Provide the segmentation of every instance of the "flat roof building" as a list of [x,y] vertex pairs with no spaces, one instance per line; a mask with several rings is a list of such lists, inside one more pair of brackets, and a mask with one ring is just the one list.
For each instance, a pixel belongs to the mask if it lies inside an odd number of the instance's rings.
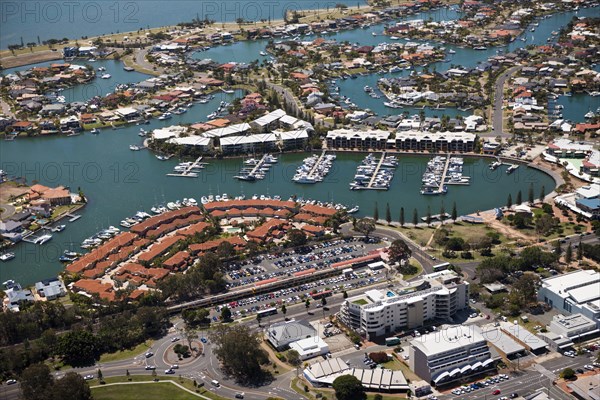
[[511,337],[517,342],[533,353],[538,354],[547,350],[548,346],[543,340],[520,325],[507,322],[501,322],[500,327],[503,332],[507,334]]
[[573,340],[577,340],[581,338],[598,334],[599,330],[595,322],[579,313],[566,316],[559,314],[554,316],[549,326],[549,330],[556,334]]
[[327,354],[329,351],[329,347],[327,343],[322,340],[318,335],[313,337],[307,338],[296,341],[289,344],[290,350],[296,350],[299,355],[301,360],[304,360]]
[[390,290],[369,290],[362,294],[346,299],[341,307],[340,314],[342,321],[369,339],[380,336],[388,336],[392,333],[402,329],[413,329],[421,326],[427,321],[435,318],[449,320],[457,311],[468,307],[469,288],[468,283],[461,281],[459,276],[451,271],[443,271],[443,274],[436,274],[416,283],[413,287],[399,291]]
[[409,366],[418,376],[436,386],[441,386],[460,381],[489,371],[494,368],[494,361],[486,340],[478,330],[473,327],[459,325],[418,337],[412,340],[409,347]]
[[525,355],[526,351],[525,347],[518,343],[496,326],[489,325],[478,328],[482,336],[485,338],[489,345],[493,346],[500,354],[507,358],[511,359],[520,356]]
[[538,291],[538,299],[563,313],[570,314],[580,313],[590,319],[600,328],[600,273],[592,270],[580,270],[544,279],[541,286]]

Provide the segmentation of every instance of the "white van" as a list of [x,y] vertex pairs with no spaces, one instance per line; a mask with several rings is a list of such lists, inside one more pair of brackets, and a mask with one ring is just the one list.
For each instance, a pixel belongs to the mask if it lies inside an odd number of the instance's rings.
[[212,379],[211,384],[216,387],[220,387],[220,385],[219,381],[215,380],[213,380]]

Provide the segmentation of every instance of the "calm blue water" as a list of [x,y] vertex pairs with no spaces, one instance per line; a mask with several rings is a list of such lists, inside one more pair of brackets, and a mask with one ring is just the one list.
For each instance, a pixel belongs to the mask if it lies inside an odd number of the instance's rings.
[[[234,21],[240,17],[247,21],[274,20],[282,19],[285,11],[324,8],[334,9],[336,2],[320,0],[267,0],[247,1],[226,0],[222,1],[202,0],[175,0],[165,1],[153,0],[131,1],[101,1],[83,0],[76,2],[17,0],[17,1],[0,1],[0,48],[6,48],[11,44],[34,42],[53,38],[58,39],[66,38],[75,39],[112,33],[135,31],[142,28],[151,28],[172,25],[182,22],[188,22],[195,18],[219,21]],[[352,7],[365,4],[365,0],[357,0],[347,4]]]
[[579,93],[571,96],[560,96],[557,100],[557,104],[563,105],[562,115],[564,119],[570,120],[574,122],[582,122],[585,120],[584,115],[590,111],[596,113],[596,110],[600,109],[600,96],[595,97]]

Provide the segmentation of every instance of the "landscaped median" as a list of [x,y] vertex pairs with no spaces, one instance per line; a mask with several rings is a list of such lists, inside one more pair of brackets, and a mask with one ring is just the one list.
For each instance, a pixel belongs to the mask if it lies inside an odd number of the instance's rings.
[[110,377],[104,379],[105,384],[97,384],[97,380],[91,381],[90,387],[95,400],[162,400],[166,399],[173,400],[205,399],[216,400],[228,400],[225,398],[217,395],[211,392],[204,387],[200,387],[194,386],[194,381],[186,378],[177,378],[164,376],[138,375],[134,375],[127,377]]

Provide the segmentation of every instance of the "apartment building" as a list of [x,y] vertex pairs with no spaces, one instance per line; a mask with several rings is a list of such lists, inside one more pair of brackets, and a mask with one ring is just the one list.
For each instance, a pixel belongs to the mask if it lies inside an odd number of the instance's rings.
[[387,290],[369,290],[362,294],[347,299],[341,306],[340,315],[341,320],[362,335],[369,339],[380,336],[386,336],[400,330],[418,328],[426,322],[435,318],[449,320],[458,311],[468,307],[469,289],[468,283],[461,281],[460,277],[452,271],[440,271],[442,272],[427,275],[413,287],[397,291],[391,289]]

